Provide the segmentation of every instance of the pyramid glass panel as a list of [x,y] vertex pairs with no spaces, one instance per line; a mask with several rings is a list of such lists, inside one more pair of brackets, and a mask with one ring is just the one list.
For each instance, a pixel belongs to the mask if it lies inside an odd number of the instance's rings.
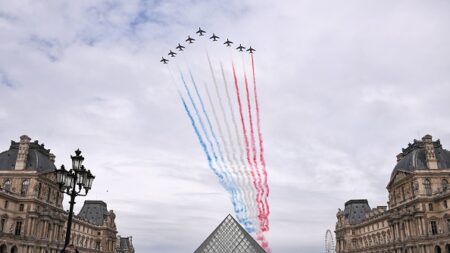
[[229,214],[222,222],[211,234],[199,247],[194,253],[265,253],[264,249],[255,241],[251,235],[247,233],[241,225]]

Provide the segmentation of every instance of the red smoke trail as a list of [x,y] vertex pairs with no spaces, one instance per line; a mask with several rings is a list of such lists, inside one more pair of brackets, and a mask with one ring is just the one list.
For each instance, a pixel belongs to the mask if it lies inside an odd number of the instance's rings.
[[258,181],[258,188],[260,189],[258,192],[257,200],[261,207],[262,213],[259,214],[260,226],[262,231],[268,231],[268,223],[266,213],[265,206],[261,198],[264,196],[264,190],[261,176],[259,172],[257,160],[257,156],[254,130],[252,113],[251,104],[250,94],[246,71],[244,66],[244,80],[246,92],[247,106],[249,117],[250,129],[251,139],[251,143],[253,155],[253,162],[255,169]]
[[255,172],[255,167],[254,167],[250,157],[250,153],[249,142],[247,135],[247,131],[245,125],[243,114],[242,103],[240,98],[240,94],[238,84],[238,82],[234,65],[232,62],[232,66],[234,82],[237,97],[240,116],[241,122],[244,138],[245,147],[246,151],[246,155],[247,161],[250,166],[251,170],[250,172],[252,177],[254,186],[257,192],[257,198],[256,200],[258,204],[258,217],[261,222],[262,222],[260,218],[261,214],[263,214],[263,212],[262,208],[263,204],[260,197],[261,189],[258,184],[256,176],[254,170]]
[[[267,173],[265,160],[264,155],[263,137],[262,136],[260,124],[260,114],[258,98],[256,84],[255,72],[254,63],[254,58],[252,53],[251,56],[252,71],[253,83],[254,95],[256,111],[257,123],[257,128],[259,141],[260,153],[260,162],[262,166],[262,171],[264,179],[265,196],[264,197],[263,201],[264,201],[266,213],[265,214],[267,218],[270,214],[270,210],[268,202],[268,197],[270,192],[267,180]],[[267,231],[268,229],[268,223],[267,225]]]
[[272,253],[272,251],[270,247],[269,248],[269,244],[263,233],[264,232],[258,232],[257,235],[257,241],[258,239],[261,243],[261,247],[268,253]]

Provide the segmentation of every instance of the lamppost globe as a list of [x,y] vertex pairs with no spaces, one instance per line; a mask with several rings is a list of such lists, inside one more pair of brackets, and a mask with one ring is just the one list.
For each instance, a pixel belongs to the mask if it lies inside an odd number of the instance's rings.
[[61,165],[60,169],[58,170],[56,170],[56,174],[57,182],[60,186],[65,184],[66,179],[67,175],[67,169],[66,171],[64,165]]
[[72,169],[76,171],[80,170],[83,162],[84,160],[84,158],[81,154],[80,156],[81,152],[78,148],[75,152],[76,155],[75,156],[71,156],[72,162]]
[[90,190],[92,186],[93,181],[95,178],[94,174],[93,176],[90,170],[88,170],[86,181],[86,185],[85,186],[86,190]]

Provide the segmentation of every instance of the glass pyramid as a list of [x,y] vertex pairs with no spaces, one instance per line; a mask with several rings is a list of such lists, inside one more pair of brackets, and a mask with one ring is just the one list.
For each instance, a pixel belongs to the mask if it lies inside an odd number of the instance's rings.
[[266,253],[260,245],[255,241],[251,235],[247,233],[243,227],[229,214],[221,223],[208,237],[199,247],[194,253]]

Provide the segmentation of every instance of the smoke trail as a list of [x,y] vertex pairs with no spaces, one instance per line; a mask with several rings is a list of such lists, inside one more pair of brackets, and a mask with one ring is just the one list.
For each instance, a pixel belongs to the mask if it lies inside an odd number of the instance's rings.
[[[197,96],[199,100],[202,111],[206,119],[209,129],[218,149],[220,159],[224,167],[223,172],[225,179],[226,183],[228,187],[227,189],[230,193],[235,212],[240,223],[243,224],[247,231],[251,232],[255,231],[254,230],[251,223],[246,216],[244,211],[245,207],[241,200],[240,200],[238,196],[239,188],[237,188],[232,179],[227,173],[227,166],[224,159],[222,149],[213,129],[210,119],[207,113],[202,99],[195,81],[191,72],[189,70],[190,77],[194,87]],[[203,129],[204,125],[202,122],[197,108],[189,90],[186,84],[182,75],[183,82],[193,105],[195,111]],[[214,151],[214,155],[217,163],[219,162],[216,155]],[[210,147],[214,150],[212,145]],[[205,129],[202,130],[206,133]]]
[[[217,124],[221,138],[224,143],[228,161],[232,164],[231,169],[233,175],[235,175],[237,183],[242,186],[242,180],[243,178],[242,171],[236,169],[238,162],[233,153],[233,161],[230,159],[229,152],[230,147],[224,136],[221,125],[219,120],[208,88],[205,83],[205,89],[207,93],[208,98],[211,105],[216,124]],[[222,98],[221,98],[217,81],[211,62],[211,60],[207,52],[207,56],[209,67],[215,88],[216,94],[218,98],[219,104],[228,135],[231,140],[231,135],[230,128],[223,104]],[[239,190],[239,197],[244,198],[241,190]],[[247,208],[245,209],[246,217],[248,217],[247,212]]]
[[180,74],[182,82],[190,100],[197,118],[202,129],[205,135],[205,137],[210,147],[215,163],[219,164],[218,158],[215,151],[213,144],[210,138],[209,137],[208,133],[201,117],[200,116],[198,109],[189,89],[184,78],[184,76],[180,69]]
[[196,135],[203,150],[205,154],[210,168],[213,172],[219,179],[220,184],[226,189],[227,187],[225,183],[224,178],[213,165],[211,156],[203,139],[193,118],[192,114],[189,109],[179,89],[176,84],[174,77],[170,68],[167,66],[168,69],[174,86],[182,103]]
[[[226,166],[223,156],[223,154],[221,146],[213,129],[212,125],[202,98],[199,92],[198,88],[191,72],[190,70],[189,72],[191,80],[192,83],[201,107],[203,114],[204,115],[209,128],[209,130],[212,136],[217,147],[220,158],[221,163],[222,161],[223,166]],[[223,172],[226,178],[226,180],[229,180],[229,176],[225,170]]]
[[[214,120],[215,121],[219,131],[219,135],[223,143],[225,140],[223,133],[222,128],[217,115],[216,109],[212,100],[211,95],[209,91],[209,89],[206,83],[204,83],[204,87],[207,95],[208,101],[212,111]],[[201,101],[203,111],[206,116],[206,110],[197,88],[196,85],[194,86],[200,101]],[[209,117],[207,117],[208,121],[208,124],[212,132],[212,125],[209,119]],[[227,174],[228,180],[231,180],[231,176],[227,171]],[[228,153],[228,151],[226,145],[225,146],[225,152]],[[225,163],[225,162],[222,155],[222,162]],[[219,144],[216,137],[216,142],[218,146]],[[228,156],[227,158],[229,160],[230,160]]]
[[[228,121],[227,116],[224,109],[222,100],[217,83],[215,74],[213,70],[210,58],[208,53],[207,52],[207,57],[209,65],[209,67],[212,77],[215,88],[216,94],[218,98],[219,102],[219,107],[220,107],[227,132],[228,136],[231,137],[230,129]],[[217,116],[216,111],[211,98],[207,85],[205,83],[205,88],[207,92],[208,98],[212,108],[216,123],[218,127],[220,135],[224,144],[228,161],[231,163],[236,162],[236,160],[232,160],[229,155],[230,151],[229,153],[230,146],[223,134],[222,128],[219,120]],[[235,172],[237,171],[232,171]]]
[[221,184],[224,188],[228,188],[227,187],[224,180],[223,175],[221,175],[213,165],[211,156],[209,153],[207,146],[204,141],[201,135],[190,111],[184,99],[180,93],[179,94],[180,98],[182,102],[184,108],[190,120],[192,126],[195,132],[201,146],[207,158],[208,164],[210,168],[219,179],[219,180]]
[[[262,186],[262,181],[258,166],[257,159],[255,136],[253,122],[251,103],[249,88],[247,76],[246,72],[244,67],[244,81],[246,94],[247,104],[248,116],[249,114],[250,133],[251,147],[253,156],[252,157],[254,166],[256,173],[255,173],[257,178],[258,186],[260,190],[257,197],[258,202],[261,206],[261,211],[262,211],[259,215],[259,216],[261,223],[260,225],[262,230],[265,231],[265,224],[267,224],[267,217],[265,217],[265,207],[263,202],[262,201],[262,197],[264,194],[264,189]],[[244,63],[243,66],[245,66]]]
[[[256,84],[255,72],[254,63],[254,57],[252,53],[251,56],[252,74],[253,80],[253,84],[254,96],[256,111],[258,139],[259,139],[260,155],[260,162],[262,166],[263,180],[263,182],[265,190],[265,195],[263,200],[266,208],[266,214],[264,214],[268,217],[270,213],[270,207],[268,202],[268,198],[270,191],[269,186],[267,180],[268,175],[267,174],[266,164],[265,162],[264,153],[263,138],[260,125],[260,114],[258,98]],[[267,223],[267,225],[267,231],[269,228]]]
[[261,190],[257,182],[256,176],[254,172],[255,168],[251,160],[250,156],[250,152],[249,141],[247,136],[247,132],[244,120],[242,105],[238,84],[234,63],[232,63],[233,76],[238,103],[241,122],[244,139],[246,154],[247,162],[252,169],[251,169],[250,173],[252,177],[254,186],[257,192],[256,197],[257,195],[256,200],[258,204],[258,217],[261,221],[260,215],[264,212],[261,208],[262,204],[260,197],[260,192]]
[[[191,112],[190,111],[184,99],[178,90],[178,94],[182,102],[184,108],[186,112],[197,137],[200,144],[206,156],[208,163],[208,165],[210,168],[219,179],[219,181],[224,188],[227,188],[222,175],[217,171],[213,165],[211,156],[208,151],[207,146],[204,141],[199,131]],[[262,246],[265,250],[268,245],[267,241],[265,240],[264,235],[260,234],[258,237],[258,240],[263,241]],[[270,248],[268,252],[266,249],[266,252],[271,253]]]
[[[250,204],[251,209],[252,217],[257,217],[257,208],[254,201],[255,191],[253,187],[249,186],[249,179],[250,175],[249,173],[250,169],[247,166],[244,160],[243,156],[244,151],[242,145],[241,139],[239,133],[237,121],[235,117],[234,108],[231,102],[231,98],[230,93],[228,87],[228,83],[225,74],[224,69],[222,64],[220,64],[221,68],[221,71],[225,89],[227,101],[234,129],[235,136],[238,148],[239,154],[239,160],[241,168],[245,174],[243,178],[245,181],[243,187],[245,187],[247,195],[245,193],[246,202]],[[236,155],[236,151],[233,144],[234,144],[233,139],[230,135],[230,139],[232,142],[233,152],[233,156],[237,164],[238,162]],[[253,219],[256,227],[256,220]]]
[[[264,208],[264,204],[261,199],[263,194],[262,190],[263,191],[261,183],[261,178],[259,174],[258,167],[256,159],[256,150],[254,136],[252,116],[251,109],[251,103],[249,93],[248,83],[246,74],[245,69],[245,65],[243,62],[244,72],[244,81],[246,93],[248,114],[249,114],[250,131],[251,137],[251,142],[253,154],[252,161],[253,159],[253,165],[252,176],[254,180],[254,184],[256,189],[257,189],[257,193],[256,200],[258,204],[258,209],[259,213],[258,218],[260,222],[260,226],[257,233],[257,239],[261,242],[261,246],[267,251],[271,251],[269,247],[268,242],[264,236],[264,232],[266,227],[265,224],[268,224],[267,217],[264,217],[265,212]],[[247,150],[249,151],[248,142],[247,136],[246,135],[247,142],[246,140]],[[250,152],[247,152],[247,159],[250,160]],[[236,85],[236,75],[234,71],[235,83]],[[240,108],[241,112],[242,113],[242,108]],[[233,71],[234,67],[233,65]],[[241,117],[242,122],[242,116]]]

